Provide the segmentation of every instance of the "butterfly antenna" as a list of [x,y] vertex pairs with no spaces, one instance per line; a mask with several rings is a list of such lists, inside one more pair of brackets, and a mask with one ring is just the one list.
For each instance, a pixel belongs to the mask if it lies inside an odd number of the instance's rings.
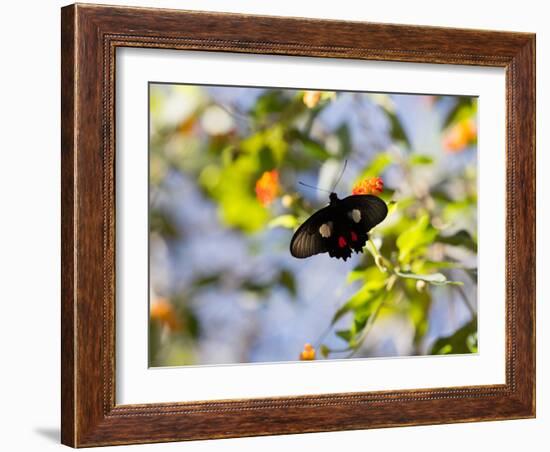
[[347,166],[348,160],[346,159],[344,163],[343,167],[339,176],[334,185],[332,189],[332,191],[334,191],[339,183],[345,171]]
[[331,193],[330,191],[323,189],[321,189],[321,188],[306,184],[306,183],[299,181],[298,183],[303,186],[314,189],[325,192],[330,193]]

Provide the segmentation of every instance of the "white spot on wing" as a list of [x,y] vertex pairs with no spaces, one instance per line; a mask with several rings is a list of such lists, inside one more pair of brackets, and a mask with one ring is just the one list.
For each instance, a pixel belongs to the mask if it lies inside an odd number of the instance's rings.
[[353,220],[355,223],[359,223],[361,220],[361,214],[360,210],[356,209],[354,209],[348,213],[349,218]]
[[320,226],[319,231],[320,235],[324,238],[328,238],[331,236],[332,230],[332,225],[329,221],[329,223],[325,223]]

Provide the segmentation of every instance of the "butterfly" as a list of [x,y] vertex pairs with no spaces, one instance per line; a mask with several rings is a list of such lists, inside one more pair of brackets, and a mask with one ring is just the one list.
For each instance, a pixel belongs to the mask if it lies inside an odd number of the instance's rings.
[[386,218],[388,211],[386,203],[378,197],[373,195],[352,195],[340,200],[335,192],[331,192],[329,198],[331,203],[327,207],[320,209],[308,218],[295,232],[290,243],[290,251],[292,256],[296,258],[306,258],[316,254],[328,252],[329,256],[346,260],[350,257],[353,251],[360,254],[368,239],[368,232]]

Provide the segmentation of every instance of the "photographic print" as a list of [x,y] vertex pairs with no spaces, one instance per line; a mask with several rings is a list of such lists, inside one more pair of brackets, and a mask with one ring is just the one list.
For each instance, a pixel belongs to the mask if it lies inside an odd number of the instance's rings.
[[477,353],[477,97],[430,94],[355,92],[264,87],[188,85],[150,82],[149,93],[149,367],[402,357]]
[[61,443],[81,447],[382,428],[403,426],[531,418],[536,416],[535,354],[536,296],[535,34],[530,33],[216,13],[77,4],[61,8],[61,88]]

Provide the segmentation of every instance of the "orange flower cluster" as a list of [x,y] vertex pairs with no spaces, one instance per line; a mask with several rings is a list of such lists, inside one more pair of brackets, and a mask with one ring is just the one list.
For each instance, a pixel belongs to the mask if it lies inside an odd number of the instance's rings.
[[465,119],[456,123],[445,131],[442,141],[443,146],[448,152],[455,153],[463,151],[466,147],[474,142],[477,136],[477,129],[475,121],[472,119]]
[[377,195],[383,192],[383,182],[382,178],[378,177],[369,177],[357,183],[353,186],[352,193],[353,195],[366,194],[370,194]]
[[300,355],[300,360],[314,360],[315,358],[315,350],[311,344],[307,343],[306,343],[303,350]]
[[150,316],[151,320],[158,321],[162,325],[166,327],[171,331],[179,331],[181,328],[181,324],[178,319],[176,315],[175,310],[173,306],[167,299],[163,298],[158,298],[151,304],[150,311]]
[[279,184],[279,175],[277,170],[271,170],[263,173],[261,177],[257,181],[255,187],[256,196],[258,200],[262,205],[267,206],[271,204],[274,200],[279,192],[280,187]]
[[303,97],[303,103],[309,108],[314,108],[318,103],[321,97],[321,91],[305,91]]

